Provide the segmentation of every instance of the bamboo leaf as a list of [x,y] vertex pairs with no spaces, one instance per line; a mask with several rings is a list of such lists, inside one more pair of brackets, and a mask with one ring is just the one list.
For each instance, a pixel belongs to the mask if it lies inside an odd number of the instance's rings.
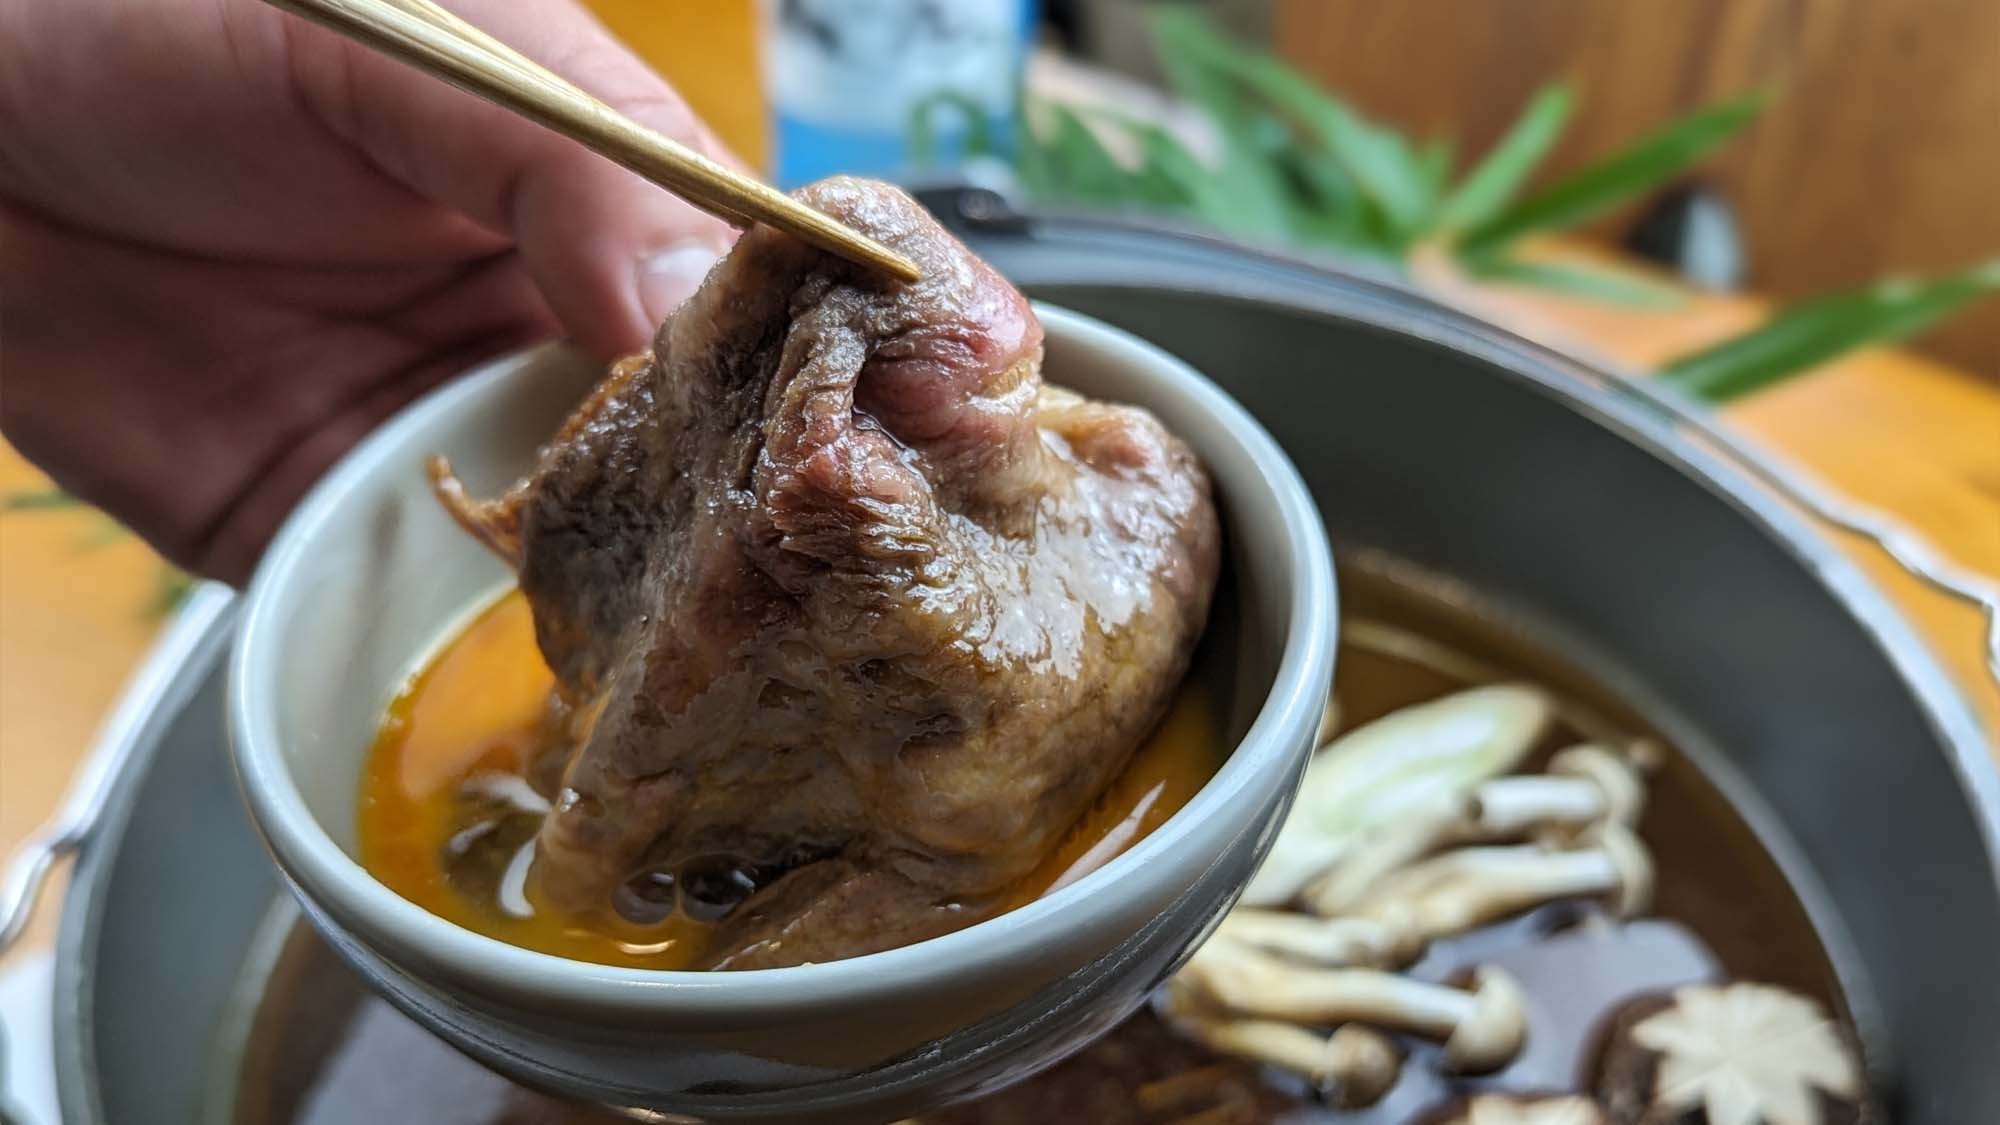
[[1456,158],[1456,145],[1449,137],[1435,137],[1419,149],[1416,158],[1423,175],[1429,198],[1433,201],[1442,199],[1449,185]]
[[1301,239],[1372,259],[1400,261],[1406,242],[1392,230],[1389,220],[1362,195],[1337,161],[1317,146],[1293,145],[1274,155],[1274,160],[1292,189],[1295,202],[1290,224]]
[[1245,105],[1240,89],[1215,63],[1218,52],[1231,46],[1214,33],[1202,16],[1188,9],[1168,7],[1157,12],[1149,24],[1156,56],[1174,92],[1206,112],[1229,135],[1244,123]]
[[1375,260],[1399,260],[1407,241],[1391,232],[1389,221],[1362,193],[1341,164],[1319,145],[1300,142],[1291,129],[1265,111],[1257,111],[1240,137],[1256,151],[1249,159],[1256,167],[1267,168],[1277,195],[1286,208],[1288,232],[1300,241]]
[[1677,289],[1633,274],[1571,263],[1506,260],[1490,260],[1472,264],[1471,273],[1482,280],[1531,286],[1636,309],[1663,310],[1677,307],[1684,303],[1685,296]]
[[1859,290],[1814,299],[1780,312],[1762,327],[1668,364],[1662,371],[1665,381],[1693,396],[1717,403],[1746,394],[1817,366],[1861,347],[1897,342],[1919,332],[1980,297],[2000,292],[2000,258],[1955,274],[1932,280],[1891,280]]
[[1331,214],[1345,214],[1367,206],[1357,187],[1338,162],[1318,147],[1288,144],[1272,149],[1269,155],[1303,205]]
[[1232,161],[1222,168],[1210,167],[1186,149],[1170,131],[1152,123],[1132,122],[1128,127],[1139,144],[1145,173],[1169,180],[1183,192],[1193,213],[1202,221],[1228,233],[1253,238],[1274,239],[1289,231],[1289,204],[1273,170],[1259,162]]
[[1279,122],[1248,104],[1238,84],[1212,65],[1218,40],[1198,16],[1170,9],[1157,15],[1150,24],[1156,53],[1174,91],[1209,119],[1223,145],[1220,163],[1210,171],[1219,189],[1231,199],[1227,205],[1211,198],[1196,205],[1205,220],[1228,232],[1267,238],[1280,237],[1293,231],[1299,203],[1287,186],[1277,153],[1293,146],[1290,132]]
[[905,131],[913,163],[920,167],[931,165],[938,157],[940,132],[937,122],[941,113],[961,119],[965,126],[963,152],[965,156],[992,155],[996,149],[991,122],[985,108],[971,96],[957,90],[939,90],[925,97],[910,108]]
[[1040,199],[1054,195],[1053,181],[1055,173],[1050,165],[1051,158],[1047,148],[1033,126],[1033,114],[1024,112],[1018,132],[1019,136],[1013,164],[1013,170],[1021,188],[1030,199]]
[[1747,124],[1765,104],[1762,93],[1701,110],[1558,182],[1474,226],[1459,243],[1462,252],[1470,256],[1492,255],[1526,233],[1576,224],[1664,182],[1689,167]]
[[1244,203],[1254,209],[1254,227],[1261,232],[1280,235],[1292,227],[1300,204],[1295,191],[1289,190],[1281,160],[1284,154],[1297,146],[1289,129],[1268,114],[1247,104],[1239,86],[1210,64],[1215,40],[1199,18],[1169,8],[1155,17],[1151,25],[1156,52],[1175,91],[1209,119],[1224,147],[1217,172]]
[[1489,221],[1505,207],[1559,137],[1573,109],[1574,99],[1568,86],[1557,82],[1543,88],[1532,97],[1516,121],[1442,205],[1437,220],[1439,226],[1450,231],[1469,229]]
[[1129,190],[1134,178],[1116,161],[1075,111],[1059,103],[1049,103],[1047,109],[1053,124],[1051,134],[1042,141],[1050,192],[1082,201],[1100,204],[1119,204],[1133,201]]
[[1333,155],[1362,191],[1389,219],[1405,242],[1422,231],[1431,199],[1422,163],[1401,135],[1373,124],[1304,75],[1267,54],[1242,47],[1216,31],[1205,17],[1192,9],[1169,6],[1154,16],[1153,27],[1163,64],[1177,90],[1216,111],[1226,128],[1241,118],[1240,96],[1230,93],[1225,78],[1283,116]]
[[1431,196],[1426,171],[1403,137],[1372,124],[1340,102],[1322,93],[1307,79],[1272,59],[1253,57],[1242,60],[1241,77],[1277,109],[1291,117],[1338,161],[1372,204],[1388,217],[1397,233],[1414,238],[1425,226]]

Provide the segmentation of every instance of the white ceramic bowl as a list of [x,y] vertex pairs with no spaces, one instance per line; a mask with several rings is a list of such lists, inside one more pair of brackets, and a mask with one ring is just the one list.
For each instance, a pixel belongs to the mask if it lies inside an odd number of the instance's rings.
[[356,793],[364,756],[388,699],[445,632],[507,577],[498,563],[453,524],[430,496],[420,464],[432,452],[446,452],[474,491],[489,494],[515,479],[598,371],[566,348],[550,346],[493,362],[414,405],[354,450],[303,502],[274,542],[250,588],[231,667],[230,720],[237,772],[252,818],[311,923],[378,990],[430,1029],[489,1066],[536,1088],[628,1110],[639,1119],[879,1119],[995,1089],[1054,1061],[1121,1021],[1188,954],[1231,903],[1266,850],[1310,751],[1334,664],[1334,573],[1319,516],[1298,474],[1264,429],[1202,376],[1148,343],[1076,314],[1041,306],[1049,378],[1096,397],[1144,404],[1193,446],[1210,467],[1224,514],[1227,565],[1206,645],[1235,749],[1218,773],[1177,815],[1106,867],[1028,906],[956,933],[885,953],[803,967],[728,973],[645,971],[575,962],[511,946],[444,922],[375,881],[355,859]]

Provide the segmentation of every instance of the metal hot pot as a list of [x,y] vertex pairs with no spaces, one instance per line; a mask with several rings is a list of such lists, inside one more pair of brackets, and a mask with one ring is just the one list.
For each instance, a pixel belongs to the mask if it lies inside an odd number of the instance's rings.
[[[1280,439],[1314,490],[1338,552],[1382,551],[1453,579],[1516,616],[1639,704],[1709,765],[1807,895],[1867,1042],[1875,1079],[1898,1119],[1918,1125],[2000,1120],[2000,789],[1987,740],[1965,700],[1890,604],[1826,539],[1807,510],[1849,525],[1858,520],[1779,467],[1739,449],[1689,410],[1393,286],[1192,236],[1103,221],[1019,216],[982,191],[943,191],[929,200],[982,254],[1034,295],[1109,321],[1176,352],[1230,391]],[[238,984],[270,938],[258,930],[280,892],[240,808],[224,756],[219,658],[229,639],[232,606],[226,591],[205,589],[172,628],[107,730],[103,755],[119,765],[92,773],[53,843],[82,850],[60,931],[53,1029],[64,1119],[74,1125],[224,1121],[249,1014]]]

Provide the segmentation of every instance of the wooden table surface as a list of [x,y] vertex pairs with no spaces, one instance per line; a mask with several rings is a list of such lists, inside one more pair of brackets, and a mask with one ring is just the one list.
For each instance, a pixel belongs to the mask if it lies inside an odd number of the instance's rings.
[[[0,853],[9,853],[55,806],[96,725],[157,629],[158,561],[130,538],[108,537],[102,516],[71,508],[0,515]],[[1895,512],[1968,569],[2000,577],[2000,391],[1921,358],[1890,351],[1866,352],[1758,396],[1728,412],[1731,422],[1781,450],[1848,495]],[[591,0],[594,8],[677,81],[728,142],[754,160],[764,148],[750,31],[743,2],[658,7],[647,0]],[[1436,278],[1450,295],[1525,334],[1641,368],[1738,331],[1764,315],[1761,304],[1740,299],[1697,297],[1671,312],[1629,311],[1521,290],[1463,290]],[[1854,551],[1864,566],[1903,607],[1975,701],[1990,731],[2000,731],[2000,694],[1981,686],[1977,614],[1922,587],[1866,548]],[[0,444],[0,493],[46,487],[39,474]],[[47,900],[22,949],[38,947],[52,935],[55,911]],[[1589,255],[1589,250],[1557,244],[1550,253]]]

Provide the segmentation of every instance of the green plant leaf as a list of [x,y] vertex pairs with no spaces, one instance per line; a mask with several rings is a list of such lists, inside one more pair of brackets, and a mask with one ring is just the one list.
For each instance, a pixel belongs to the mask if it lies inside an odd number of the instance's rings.
[[1013,170],[1021,188],[1031,200],[1045,198],[1054,194],[1052,184],[1054,173],[1050,166],[1050,154],[1032,124],[1034,115],[1024,105],[1013,162]]
[[966,123],[963,151],[966,156],[992,155],[996,150],[991,121],[985,108],[969,95],[957,90],[939,90],[921,99],[910,109],[905,131],[913,163],[920,167],[928,166],[937,159],[939,144],[938,113],[952,112]]
[[1442,199],[1449,185],[1456,158],[1456,144],[1448,137],[1435,137],[1417,151],[1416,156],[1430,199],[1434,201]]
[[1473,257],[1495,254],[1520,236],[1536,231],[1564,227],[1586,220],[1623,201],[1663,183],[1699,160],[1753,119],[1765,102],[1761,93],[1706,108],[1664,128],[1501,211],[1467,231],[1459,243],[1462,254]]
[[1270,240],[1284,236],[1290,229],[1290,207],[1273,168],[1250,157],[1229,161],[1223,168],[1210,167],[1186,149],[1169,130],[1149,122],[1132,122],[1127,126],[1139,144],[1144,174],[1164,178],[1179,187],[1196,218],[1225,232],[1247,238]]
[[1425,227],[1431,200],[1427,171],[1402,136],[1374,125],[1348,107],[1318,90],[1309,80],[1273,59],[1253,56],[1242,60],[1241,77],[1280,111],[1291,116],[1338,161],[1368,199],[1389,219],[1393,229],[1408,239],[1417,236]]
[[85,507],[84,502],[57,488],[23,490],[0,494],[0,512],[10,512]]
[[1208,114],[1227,135],[1233,138],[1246,123],[1246,105],[1240,88],[1216,64],[1217,51],[1230,47],[1212,29],[1200,14],[1184,8],[1164,7],[1156,12],[1149,23],[1155,54],[1174,92]]
[[1389,220],[1358,190],[1338,162],[1316,145],[1292,144],[1273,158],[1290,188],[1292,231],[1303,241],[1376,260],[1400,261],[1407,241],[1392,230]]
[[1859,290],[1817,298],[1781,311],[1763,326],[1699,352],[1672,361],[1661,370],[1664,381],[1691,395],[1714,403],[1731,399],[1800,373],[1864,346],[1898,342],[1932,325],[1977,298],[2000,292],[2000,258],[1936,280],[1904,279],[1881,282]]
[[1353,219],[1356,212],[1369,205],[1339,163],[1317,146],[1289,144],[1270,150],[1268,157],[1286,184],[1295,206],[1331,216]]
[[1203,166],[1163,130],[1126,125],[1121,128],[1138,150],[1138,165],[1126,170],[1130,201],[1157,211],[1173,213],[1184,212],[1196,219],[1214,225],[1227,216],[1226,207],[1212,197],[1218,188]]
[[1215,112],[1225,128],[1240,124],[1240,96],[1231,91],[1230,82],[1251,94],[1327,149],[1406,242],[1422,231],[1432,202],[1424,166],[1400,133],[1377,126],[1273,56],[1240,46],[1214,29],[1205,16],[1190,8],[1166,7],[1153,18],[1153,28],[1163,64],[1177,90]]
[[1399,260],[1407,241],[1391,231],[1390,222],[1360,191],[1342,165],[1320,145],[1299,141],[1290,129],[1264,111],[1259,111],[1261,126],[1248,131],[1258,145],[1252,161],[1268,169],[1277,195],[1286,208],[1289,233],[1301,243],[1379,262]]
[[1133,202],[1134,179],[1105,148],[1090,128],[1074,110],[1061,103],[1047,103],[1047,111],[1052,123],[1051,132],[1042,142],[1051,192],[1071,199],[1103,205],[1123,204]]
[[1447,231],[1467,230],[1489,221],[1505,207],[1559,137],[1573,109],[1574,97],[1566,84],[1556,83],[1543,87],[1529,101],[1511,127],[1441,205],[1436,222]]
[[1531,286],[1632,308],[1654,310],[1672,309],[1685,303],[1685,295],[1676,288],[1629,273],[1571,263],[1507,260],[1482,260],[1468,265],[1474,277],[1488,281]]
[[1294,145],[1290,130],[1269,114],[1249,104],[1240,87],[1212,64],[1218,40],[1197,15],[1169,8],[1157,14],[1150,24],[1155,52],[1175,93],[1208,118],[1222,145],[1219,163],[1209,170],[1220,191],[1228,196],[1227,218],[1215,208],[1216,199],[1198,205],[1203,220],[1227,232],[1271,239],[1295,232],[1300,203],[1295,191],[1289,190],[1279,156]]
[[[1175,152],[1164,146],[1154,147],[1157,141],[1137,129],[1128,129],[1132,139],[1141,149],[1139,165],[1130,171],[1132,201],[1158,211],[1172,213],[1185,212],[1191,217],[1207,225],[1218,226],[1228,217],[1226,208],[1214,196],[1214,185],[1198,163],[1184,164],[1178,157],[1192,157],[1183,150]],[[1170,137],[1165,140],[1174,149],[1180,148]]]

